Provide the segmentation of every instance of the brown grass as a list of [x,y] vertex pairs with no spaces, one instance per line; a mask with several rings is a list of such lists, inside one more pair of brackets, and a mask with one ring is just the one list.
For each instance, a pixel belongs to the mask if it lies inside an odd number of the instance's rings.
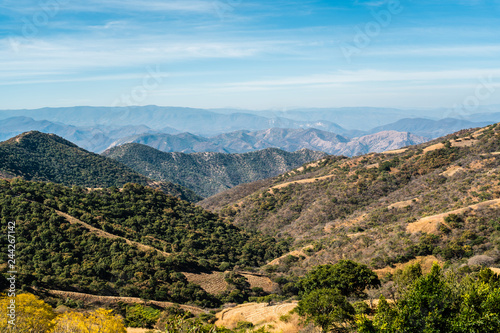
[[[191,282],[201,286],[201,288],[211,294],[216,295],[220,294],[226,290],[229,285],[224,278],[225,272],[216,272],[196,274],[183,272],[189,282]],[[237,272],[246,278],[249,283],[251,288],[258,287],[262,288],[266,293],[276,293],[279,289],[279,285],[266,276],[249,272]]]
[[189,282],[199,285],[206,291],[211,294],[216,295],[220,294],[226,290],[229,285],[224,278],[224,272],[214,272],[210,273],[203,273],[199,274],[189,273],[183,273],[186,277]]
[[286,187],[292,184],[297,184],[314,183],[314,182],[335,177],[335,175],[325,175],[327,176],[317,177],[311,178],[294,181],[289,182],[281,184],[271,187],[269,191],[272,192],[273,189],[278,189]]
[[390,150],[382,152],[382,154],[398,154],[406,152],[409,149],[407,148],[403,148],[405,149]]
[[389,209],[396,209],[405,208],[410,206],[419,201],[418,197],[414,199],[412,199],[404,201],[397,202],[392,204],[387,207]]
[[500,274],[500,268],[498,268],[490,267],[490,268],[494,273],[499,274]]
[[423,150],[424,153],[428,153],[427,152],[436,150],[444,148],[446,146],[442,143],[438,143],[427,147]]
[[451,142],[452,147],[469,147],[474,145],[478,143],[480,141],[478,140],[459,140],[461,139],[452,141]]
[[313,245],[308,245],[298,250],[295,250],[287,253],[275,259],[268,263],[268,265],[279,265],[283,259],[289,255],[295,256],[297,257],[302,256],[306,256],[306,254],[304,251],[308,249],[313,247]]
[[419,256],[412,260],[408,262],[395,264],[395,267],[386,266],[385,268],[373,270],[379,277],[383,277],[390,273],[393,274],[398,269],[403,269],[407,266],[419,262],[422,268],[422,273],[427,273],[431,271],[432,265],[436,262],[442,266],[444,262],[438,260],[435,256],[432,255],[428,256]]
[[242,275],[246,278],[249,283],[251,288],[258,287],[262,288],[265,292],[270,293],[277,293],[279,290],[279,285],[271,280],[270,278],[257,274],[246,272],[242,272],[241,275]]
[[445,171],[440,174],[441,175],[447,177],[451,177],[457,173],[464,170],[462,167],[458,166],[451,166]]
[[141,328],[132,328],[128,327],[127,329],[127,333],[144,333],[152,331],[155,332],[160,333],[160,331],[156,330],[147,329]]
[[281,315],[286,315],[297,306],[297,302],[291,302],[268,306],[267,303],[249,303],[237,306],[233,308],[226,309],[216,314],[217,321],[214,323],[218,326],[223,326],[229,328],[235,328],[238,322],[245,321],[253,323],[257,328],[268,325],[272,326],[271,332],[277,332],[298,333],[300,328],[298,314],[292,314],[286,323],[280,320]]
[[407,232],[412,233],[421,232],[432,233],[436,234],[438,230],[437,229],[439,222],[444,224],[444,218],[451,214],[461,214],[468,211],[473,211],[482,208],[493,206],[500,206],[500,199],[495,199],[475,204],[462,208],[431,216],[425,217],[415,222],[408,224],[407,228]]

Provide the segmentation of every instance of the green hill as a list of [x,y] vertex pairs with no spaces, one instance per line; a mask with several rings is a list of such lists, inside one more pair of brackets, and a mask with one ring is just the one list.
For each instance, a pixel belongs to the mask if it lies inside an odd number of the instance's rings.
[[[50,183],[30,182],[18,178],[9,181],[0,179],[0,199],[1,241],[6,245],[8,222],[15,222],[16,250],[16,266],[19,273],[19,286],[84,292],[92,294],[130,296],[184,303],[191,302],[207,306],[214,306],[219,302],[194,284],[188,283],[182,272],[198,272],[230,269],[236,265],[243,267],[260,266],[269,260],[282,254],[287,248],[286,242],[277,242],[271,237],[245,231],[219,220],[217,216],[191,204],[150,188],[135,184],[127,184],[121,189],[113,188],[98,190],[91,190],[76,186],[70,188]],[[7,262],[7,250],[0,255],[2,262]]]
[[201,198],[189,190],[175,184],[155,182],[141,175],[118,162],[87,151],[62,138],[52,134],[46,134],[32,130],[0,143],[0,176],[11,177],[21,176],[27,180],[52,182],[69,186],[76,185],[92,188],[101,188],[113,186],[120,187],[129,182],[156,187],[168,193],[189,201],[197,201]]
[[[347,258],[368,264],[373,268],[380,268],[420,256],[435,255],[439,260],[463,261],[477,255],[490,256],[494,262],[500,259],[497,253],[500,249],[499,207],[500,197],[500,123],[481,129],[464,130],[428,143],[390,152],[366,155],[354,158],[328,157],[307,168],[289,172],[260,184],[260,188],[250,184],[233,189],[231,196],[222,193],[201,202],[202,206],[218,212],[229,222],[244,228],[258,230],[273,236],[284,237],[292,236],[298,249],[310,243],[311,246],[294,259],[288,258],[286,262],[306,267]],[[253,192],[248,195],[248,189],[253,186]]]
[[210,152],[188,154],[178,153],[166,153],[142,144],[131,143],[109,149],[103,155],[118,161],[146,176],[161,181],[169,181],[187,187],[202,196],[207,197],[241,184],[272,177],[300,166],[305,163],[322,158],[327,154],[304,149],[293,153],[273,148],[242,154],[229,154]]

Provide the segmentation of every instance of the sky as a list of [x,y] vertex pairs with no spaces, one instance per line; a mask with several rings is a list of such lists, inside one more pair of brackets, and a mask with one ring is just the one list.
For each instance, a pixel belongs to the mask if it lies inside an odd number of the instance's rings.
[[117,0],[5,0],[0,3],[0,109],[13,109],[83,105],[98,106],[160,105],[206,108],[277,109],[360,106],[409,108],[440,107],[473,107],[500,103],[500,0],[385,0],[321,1],[179,0],[153,1]]

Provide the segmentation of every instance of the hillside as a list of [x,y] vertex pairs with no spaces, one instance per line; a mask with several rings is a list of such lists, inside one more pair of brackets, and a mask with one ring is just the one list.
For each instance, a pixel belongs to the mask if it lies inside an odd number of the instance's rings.
[[188,201],[196,201],[201,198],[189,190],[175,184],[164,182],[155,182],[141,175],[118,162],[87,151],[62,138],[52,134],[48,134],[32,131],[20,135],[0,143],[0,173],[9,178],[20,176],[27,180],[52,182],[69,186],[76,185],[93,188],[98,188],[115,186],[120,187],[127,183],[135,183],[152,186]]
[[305,163],[319,159],[327,155],[326,154],[305,149],[292,153],[273,148],[242,154],[227,154],[210,152],[187,154],[162,152],[151,147],[139,144],[126,144],[106,150],[102,155],[118,161],[126,165],[132,169],[152,179],[176,183],[192,190],[203,197],[207,197],[223,191],[243,183],[247,183],[275,176],[300,166]]
[[245,228],[258,230],[280,237],[293,236],[299,254],[276,261],[278,265],[308,267],[345,258],[368,264],[373,268],[380,268],[420,256],[434,255],[440,260],[465,260],[477,255],[487,255],[494,262],[500,259],[500,230],[498,226],[500,189],[498,174],[500,170],[500,125],[496,124],[482,129],[467,130],[424,144],[378,154],[370,154],[355,158],[327,157],[318,162],[260,183],[261,187],[250,194],[240,195],[234,192],[248,190],[252,185],[243,185],[232,190],[233,201],[225,192],[202,201],[201,206],[220,212],[228,222]]
[[287,151],[293,152],[304,148],[317,151],[321,151],[330,154],[340,154],[350,156],[393,149],[425,142],[426,138],[417,136],[410,133],[402,133],[394,131],[386,131],[350,139],[341,135],[313,128],[307,129],[272,128],[259,131],[239,131],[222,134],[208,138],[185,133],[175,135],[163,134],[140,134],[118,140],[112,144],[110,148],[128,143],[140,143],[167,152],[181,152],[188,153],[209,151],[213,152],[242,153],[269,148],[277,148]]
[[[409,132],[421,136],[429,138],[437,138],[466,128],[481,127],[494,123],[491,121],[475,122],[462,119],[445,118],[445,119],[436,120],[421,118],[405,118],[392,123],[377,127],[370,130],[371,133],[375,133],[383,131],[392,130],[402,132]],[[497,119],[496,115],[491,113],[490,118]]]
[[[287,242],[277,242],[271,237],[245,231],[219,220],[218,216],[154,189],[135,184],[128,184],[120,190],[115,188],[99,190],[91,190],[76,186],[71,188],[51,183],[30,182],[20,179],[0,180],[0,220],[15,222],[16,241],[18,245],[16,254],[19,285],[26,289],[31,287],[88,293],[98,295],[133,297],[181,303],[192,302],[200,305],[212,307],[221,304],[219,300],[209,295],[197,285],[189,282],[182,272],[197,273],[231,269],[237,265],[241,267],[254,267],[282,254],[287,248]],[[7,243],[7,223],[2,223],[0,241]],[[2,262],[7,262],[7,252],[0,255]]]

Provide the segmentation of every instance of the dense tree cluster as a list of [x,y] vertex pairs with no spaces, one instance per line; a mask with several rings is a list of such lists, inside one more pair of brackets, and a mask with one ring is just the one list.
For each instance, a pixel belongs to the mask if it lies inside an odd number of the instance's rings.
[[87,151],[57,136],[34,131],[25,133],[4,142],[0,142],[0,173],[16,176],[21,176],[27,180],[52,182],[69,186],[76,185],[93,188],[97,188],[114,186],[119,187],[131,182],[146,185],[150,184],[168,193],[189,201],[198,201],[202,198],[189,190],[173,183],[159,183],[155,184],[150,180],[118,162]]
[[[219,220],[217,216],[193,205],[153,189],[139,185],[129,184],[122,189],[113,188],[93,191],[78,187],[69,188],[51,183],[38,183],[15,179],[11,181],[0,180],[0,216],[2,223],[2,240],[5,244],[7,221],[16,221],[17,249],[18,264],[22,285],[43,287],[54,289],[81,291],[105,295],[138,296],[148,299],[169,300],[181,303],[191,301],[207,306],[218,305],[218,300],[206,293],[198,286],[188,283],[181,271],[196,271],[220,268],[227,269],[236,265],[245,266],[258,266],[288,250],[285,242],[278,243],[270,237],[246,232]],[[58,210],[106,232],[148,245],[161,251],[146,250],[127,243],[122,239],[104,237],[77,223],[72,224],[58,213]],[[1,254],[2,261],[6,262],[5,254]]]

